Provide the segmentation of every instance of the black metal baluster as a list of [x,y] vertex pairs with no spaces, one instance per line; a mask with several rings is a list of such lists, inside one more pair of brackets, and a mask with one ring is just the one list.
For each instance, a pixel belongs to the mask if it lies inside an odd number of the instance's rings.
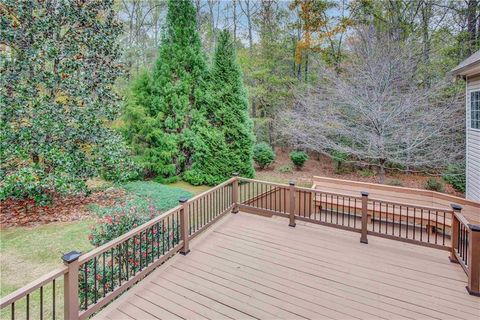
[[420,235],[420,241],[423,242],[423,209],[420,209],[421,217]]
[[111,289],[113,292],[114,288],[114,253],[113,246],[110,251],[111,261]]
[[105,252],[103,252],[102,255],[103,264],[102,277],[103,295],[104,298],[106,295],[106,282],[105,278],[106,276],[105,272],[106,268],[105,257]]
[[438,244],[438,211],[435,211],[435,244]]
[[167,218],[167,223],[168,235],[167,248],[167,252],[170,251],[170,219],[171,215],[170,214]]
[[[159,227],[160,223],[158,221],[156,224],[157,235],[156,233],[157,239],[157,259],[159,259],[160,255],[160,232]],[[191,219],[190,221],[192,221]],[[191,223],[190,224],[191,226]]]
[[150,229],[151,230],[150,235],[151,233],[150,245],[151,243],[151,254],[150,252],[151,258],[151,263],[155,262],[154,261],[154,242],[155,236],[153,230],[154,232],[154,225],[152,225]]
[[408,230],[409,214],[409,207],[406,207],[407,210],[406,215],[406,236],[407,240],[409,238],[408,235]]
[[392,210],[392,235],[394,235],[395,223],[395,205],[392,205],[393,209]]
[[40,289],[40,319],[42,320],[43,318],[43,286],[41,286]]
[[443,220],[442,241],[442,245],[445,245],[445,240],[446,232],[445,234],[446,230],[445,231],[446,227],[446,213],[444,210],[443,215]]
[[126,279],[128,282],[129,276],[129,245],[130,239],[127,239],[125,242],[125,247],[126,249],[124,255],[125,253],[125,260],[124,258],[126,269]]
[[30,311],[29,312],[30,304],[30,296],[28,293],[26,296],[26,318],[27,320],[29,319]]
[[355,200],[355,204],[354,211],[355,215],[354,216],[354,228],[356,228],[357,212],[357,198],[353,199]]
[[338,211],[340,210],[338,206],[339,206],[339,202],[340,202],[338,199],[338,195],[337,197],[337,202],[336,200],[337,210],[337,214],[336,212],[337,217],[337,221],[334,223],[338,224]]
[[414,221],[412,230],[413,232],[413,238],[415,241],[416,237],[416,209],[418,209],[414,207],[414,215],[413,219],[414,217],[413,221]]
[[97,301],[97,258],[95,255],[94,260],[94,303],[98,302]]
[[180,229],[179,224],[180,218],[180,214],[177,210],[176,217],[177,218],[176,221],[177,221],[176,228],[177,237],[176,238],[175,245],[179,243],[180,239]]
[[56,284],[55,279],[53,279],[52,284],[52,312],[53,320],[55,320],[56,314],[56,304],[55,289]]
[[142,267],[142,254],[143,256],[142,248],[143,250],[142,245],[142,237],[143,237],[142,235],[143,231],[140,231],[139,244],[139,266],[140,266],[139,270],[140,270],[144,269]]
[[84,265],[84,294],[85,298],[84,305],[84,309],[87,310],[88,308],[88,273],[87,262],[85,262]]
[[[427,238],[427,242],[430,243],[430,235],[431,225],[431,221],[430,221],[431,219],[430,210],[428,210],[428,223]],[[422,210],[423,212],[423,209]]]
[[133,238],[133,275],[136,275],[136,250],[137,252],[136,247],[136,235],[135,235],[131,238]]

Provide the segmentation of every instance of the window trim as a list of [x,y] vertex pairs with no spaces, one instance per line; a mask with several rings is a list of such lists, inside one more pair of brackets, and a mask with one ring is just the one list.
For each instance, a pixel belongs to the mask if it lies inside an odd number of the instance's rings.
[[[468,101],[469,103],[468,108],[469,114],[467,115],[469,120],[468,123],[467,129],[472,130],[478,132],[480,132],[480,127],[478,128],[474,128],[472,125],[472,94],[478,92],[480,95],[480,89],[474,89],[472,90],[468,90]],[[480,110],[479,108],[479,112],[480,114]],[[480,126],[480,123],[479,124]]]

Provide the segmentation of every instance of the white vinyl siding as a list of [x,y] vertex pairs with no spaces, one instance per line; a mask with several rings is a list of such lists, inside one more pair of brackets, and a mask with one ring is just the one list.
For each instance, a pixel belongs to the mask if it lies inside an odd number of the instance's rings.
[[474,97],[476,97],[480,91],[480,77],[471,78],[471,80],[467,78],[466,110],[466,143],[467,147],[466,162],[466,198],[470,200],[480,201],[480,130],[472,126],[472,92]]

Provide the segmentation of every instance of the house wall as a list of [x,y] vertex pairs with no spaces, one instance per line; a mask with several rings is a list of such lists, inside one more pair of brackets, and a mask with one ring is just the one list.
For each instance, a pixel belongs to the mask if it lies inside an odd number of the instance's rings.
[[480,90],[480,75],[475,75],[475,76],[467,78],[466,111],[466,152],[466,198],[470,200],[480,201],[480,130],[471,128],[470,121],[470,94],[471,92]]

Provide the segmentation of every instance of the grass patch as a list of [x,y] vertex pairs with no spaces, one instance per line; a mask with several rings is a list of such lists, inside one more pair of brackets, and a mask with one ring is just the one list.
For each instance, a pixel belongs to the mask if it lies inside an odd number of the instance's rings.
[[[285,178],[273,176],[266,175],[262,175],[262,177],[258,179],[261,180],[274,183],[284,184],[288,184],[292,179]],[[303,180],[297,180],[293,179],[295,182],[297,187],[300,187],[311,188],[313,184],[312,182]]]
[[[21,287],[62,265],[61,257],[63,253],[75,250],[86,252],[93,248],[88,239],[94,220],[87,220],[65,223],[54,223],[31,228],[20,227],[0,230],[0,295],[3,297]],[[210,188],[206,186],[192,186],[185,182],[178,182],[166,185],[151,181],[136,181],[117,186],[127,191],[125,202],[129,205],[153,205],[158,211],[165,211],[178,205],[178,201],[181,196],[189,198]],[[114,210],[118,205],[102,208],[97,205],[90,205],[88,209],[99,214],[104,214],[110,210]],[[57,314],[58,318],[63,308],[60,296],[63,291],[61,281],[57,281],[57,291],[59,299],[57,303]],[[16,318],[24,317],[24,299],[17,304]],[[39,298],[34,294],[31,298],[32,315],[37,315],[38,308],[35,304]],[[3,310],[0,315],[1,320],[9,314],[10,310]],[[93,188],[102,190],[105,186],[98,182]],[[45,297],[51,293],[51,288],[45,287]],[[45,318],[52,313],[45,310]]]
[[188,191],[196,195],[206,191],[212,188],[211,186],[202,185],[198,186],[194,186],[184,181],[179,181],[166,185],[170,187],[179,188]]
[[[61,258],[64,253],[74,250],[86,252],[94,247],[89,243],[88,238],[92,221],[86,220],[76,222],[56,223],[30,228],[19,227],[0,231],[0,270],[1,278],[0,295],[3,297],[47,273],[63,265]],[[62,318],[63,302],[63,276],[56,282],[56,318]],[[52,289],[51,284],[44,287],[44,318],[52,318],[51,302]],[[39,318],[39,289],[31,295],[30,305],[31,318]],[[25,319],[26,302],[24,297],[16,303],[15,319]],[[0,319],[6,319],[10,317],[10,308],[5,308],[0,315]]]
[[32,281],[46,273],[62,265],[61,255],[72,250],[78,250],[84,252],[90,251],[93,247],[88,240],[89,228],[93,221],[85,221],[62,223],[56,223],[30,228],[14,228],[0,231],[0,262],[1,284],[0,293],[2,297],[11,292]]

